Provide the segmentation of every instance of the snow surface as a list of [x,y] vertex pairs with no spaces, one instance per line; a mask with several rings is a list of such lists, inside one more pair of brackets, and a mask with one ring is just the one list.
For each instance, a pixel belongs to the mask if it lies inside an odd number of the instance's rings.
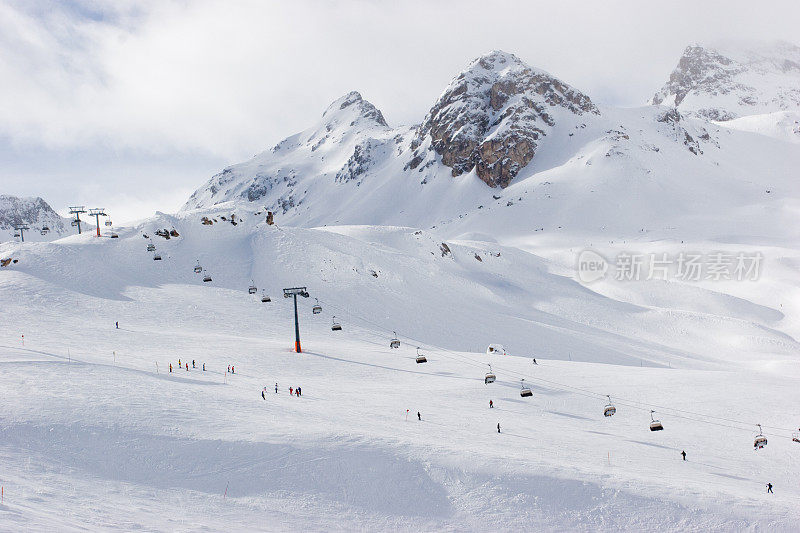
[[[788,438],[797,421],[798,381],[796,246],[764,248],[767,267],[759,283],[631,284],[609,281],[584,287],[574,279],[567,250],[529,239],[515,246],[471,240],[449,240],[434,231],[403,227],[348,226],[313,228],[265,226],[264,215],[237,209],[237,226],[222,208],[155,217],[136,227],[122,228],[117,240],[74,235],[51,243],[2,243],[0,256],[20,259],[0,272],[0,297],[5,327],[0,332],[0,378],[4,393],[0,421],[1,530],[505,530],[519,528],[570,531],[622,530],[796,530],[800,446]],[[323,306],[323,314],[312,315],[313,298],[299,301],[304,354],[293,353],[292,301],[280,297],[281,288],[305,284]],[[273,298],[268,305],[246,291],[251,278]],[[640,239],[638,247],[679,249],[678,243]],[[758,422],[770,441],[762,451],[752,449]],[[141,233],[149,234],[164,259],[153,262]],[[664,422],[664,432],[649,432],[649,408]],[[608,393],[619,409],[611,420],[601,415]],[[198,259],[214,280],[206,284],[191,270]],[[502,341],[509,355],[487,356],[486,345]],[[167,240],[152,235],[156,228],[176,229],[180,235]],[[518,393],[522,376],[535,395],[525,400]],[[177,359],[196,362],[198,369],[177,370]],[[489,362],[499,381],[483,384]],[[394,330],[402,341],[400,350],[387,346]],[[332,314],[343,323],[343,332],[330,331]],[[303,397],[288,397],[288,387],[300,385]],[[429,363],[414,363],[417,345]],[[767,481],[775,485],[775,495],[764,494]],[[202,226],[201,215],[218,222]]]

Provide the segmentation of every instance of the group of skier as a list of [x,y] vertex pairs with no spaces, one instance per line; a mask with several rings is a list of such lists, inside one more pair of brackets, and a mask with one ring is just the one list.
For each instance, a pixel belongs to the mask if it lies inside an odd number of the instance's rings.
[[[289,386],[289,393],[291,397],[293,395],[299,398],[302,394],[301,387],[293,387]],[[262,399],[266,400],[266,394],[268,387],[264,386],[261,392]],[[274,388],[274,393],[277,394],[278,392],[278,384],[276,381]]]
[[[179,369],[184,367],[186,371],[189,371],[189,361],[183,362],[179,359],[177,365]],[[193,359],[191,363],[192,370],[196,368],[196,361]],[[173,371],[173,367],[172,363],[169,363],[169,372],[172,373]],[[206,371],[205,363],[202,363],[202,371]]]

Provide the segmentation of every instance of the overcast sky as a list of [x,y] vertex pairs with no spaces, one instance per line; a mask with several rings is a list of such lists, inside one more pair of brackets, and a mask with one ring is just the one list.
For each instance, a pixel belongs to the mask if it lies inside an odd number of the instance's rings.
[[682,2],[612,1],[325,1],[72,1],[0,0],[0,193],[42,197],[61,212],[69,204],[105,207],[119,222],[179,208],[192,191],[227,164],[241,161],[314,123],[331,101],[354,89],[378,107],[391,125],[418,123],[449,81],[473,58],[494,49],[503,49],[583,90],[598,103],[627,106],[643,104],[668,77],[686,44],[731,39],[798,41],[800,2],[706,1]]

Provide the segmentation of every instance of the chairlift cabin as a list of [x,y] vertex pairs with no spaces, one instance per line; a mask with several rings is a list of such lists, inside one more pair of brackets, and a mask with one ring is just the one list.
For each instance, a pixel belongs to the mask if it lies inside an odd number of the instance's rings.
[[655,411],[651,410],[651,422],[649,426],[651,432],[652,431],[660,431],[664,429],[662,424],[660,420],[654,419],[653,415]]
[[397,337],[396,332],[393,332],[393,337],[390,341],[390,348],[394,349],[400,347],[400,342],[398,338]]
[[154,244],[150,243],[147,246],[147,251],[155,251],[156,248]]
[[251,284],[248,288],[248,293],[250,294],[254,294],[257,292],[257,288],[255,285],[253,280],[251,280]]
[[340,323],[336,321],[336,317],[334,316],[333,315],[331,330],[334,331],[341,331],[342,327]]
[[212,280],[211,276],[204,270],[203,271],[204,275],[203,280],[203,282],[211,282]]
[[162,260],[160,254],[156,253],[153,255],[153,259],[154,261],[158,261]]
[[264,303],[271,302],[271,300],[269,296],[265,294],[266,293],[262,290],[261,302]]
[[203,269],[198,260],[196,265],[193,269],[194,272],[197,273],[201,273]]
[[427,362],[427,359],[425,355],[420,353],[419,348],[418,346],[416,350],[417,352],[416,359],[416,363],[418,364]]
[[610,395],[607,395],[608,400],[608,404],[605,405],[604,410],[604,415],[605,417],[609,417],[613,416],[616,412],[616,408],[612,403],[610,399]]
[[317,298],[315,298],[316,303],[315,304],[312,309],[312,313],[315,314],[319,314],[322,312],[322,308],[320,304],[319,303]]
[[759,428],[759,433],[756,437],[754,441],[754,449],[758,450],[759,449],[764,448],[767,444],[767,438],[763,434],[761,427],[761,424],[757,424]]
[[505,355],[506,353],[505,349],[504,349],[503,345],[499,344],[489,344],[486,351],[487,354],[490,355],[494,354],[499,355]]
[[525,380],[524,377],[521,381],[521,387],[520,396],[523,397],[530,397],[533,395],[531,390],[530,387],[525,384]]
[[485,376],[485,384],[487,384],[494,383],[496,380],[496,376],[493,372],[491,368],[491,365],[487,365],[489,366],[489,371]]

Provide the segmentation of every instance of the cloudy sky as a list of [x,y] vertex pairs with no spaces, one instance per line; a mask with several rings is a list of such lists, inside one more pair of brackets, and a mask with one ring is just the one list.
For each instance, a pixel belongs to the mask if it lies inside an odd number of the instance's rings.
[[291,134],[311,126],[332,100],[355,89],[378,107],[392,126],[419,122],[448,82],[473,58],[493,49],[504,49],[580,88],[600,104],[631,106],[643,104],[667,78],[686,44],[732,39],[797,41],[800,2],[706,1],[702,2],[584,1],[284,1],[110,1],[0,0],[0,193],[43,197],[59,211],[73,203],[105,207],[119,222],[179,208],[194,189],[227,164],[244,160]]

